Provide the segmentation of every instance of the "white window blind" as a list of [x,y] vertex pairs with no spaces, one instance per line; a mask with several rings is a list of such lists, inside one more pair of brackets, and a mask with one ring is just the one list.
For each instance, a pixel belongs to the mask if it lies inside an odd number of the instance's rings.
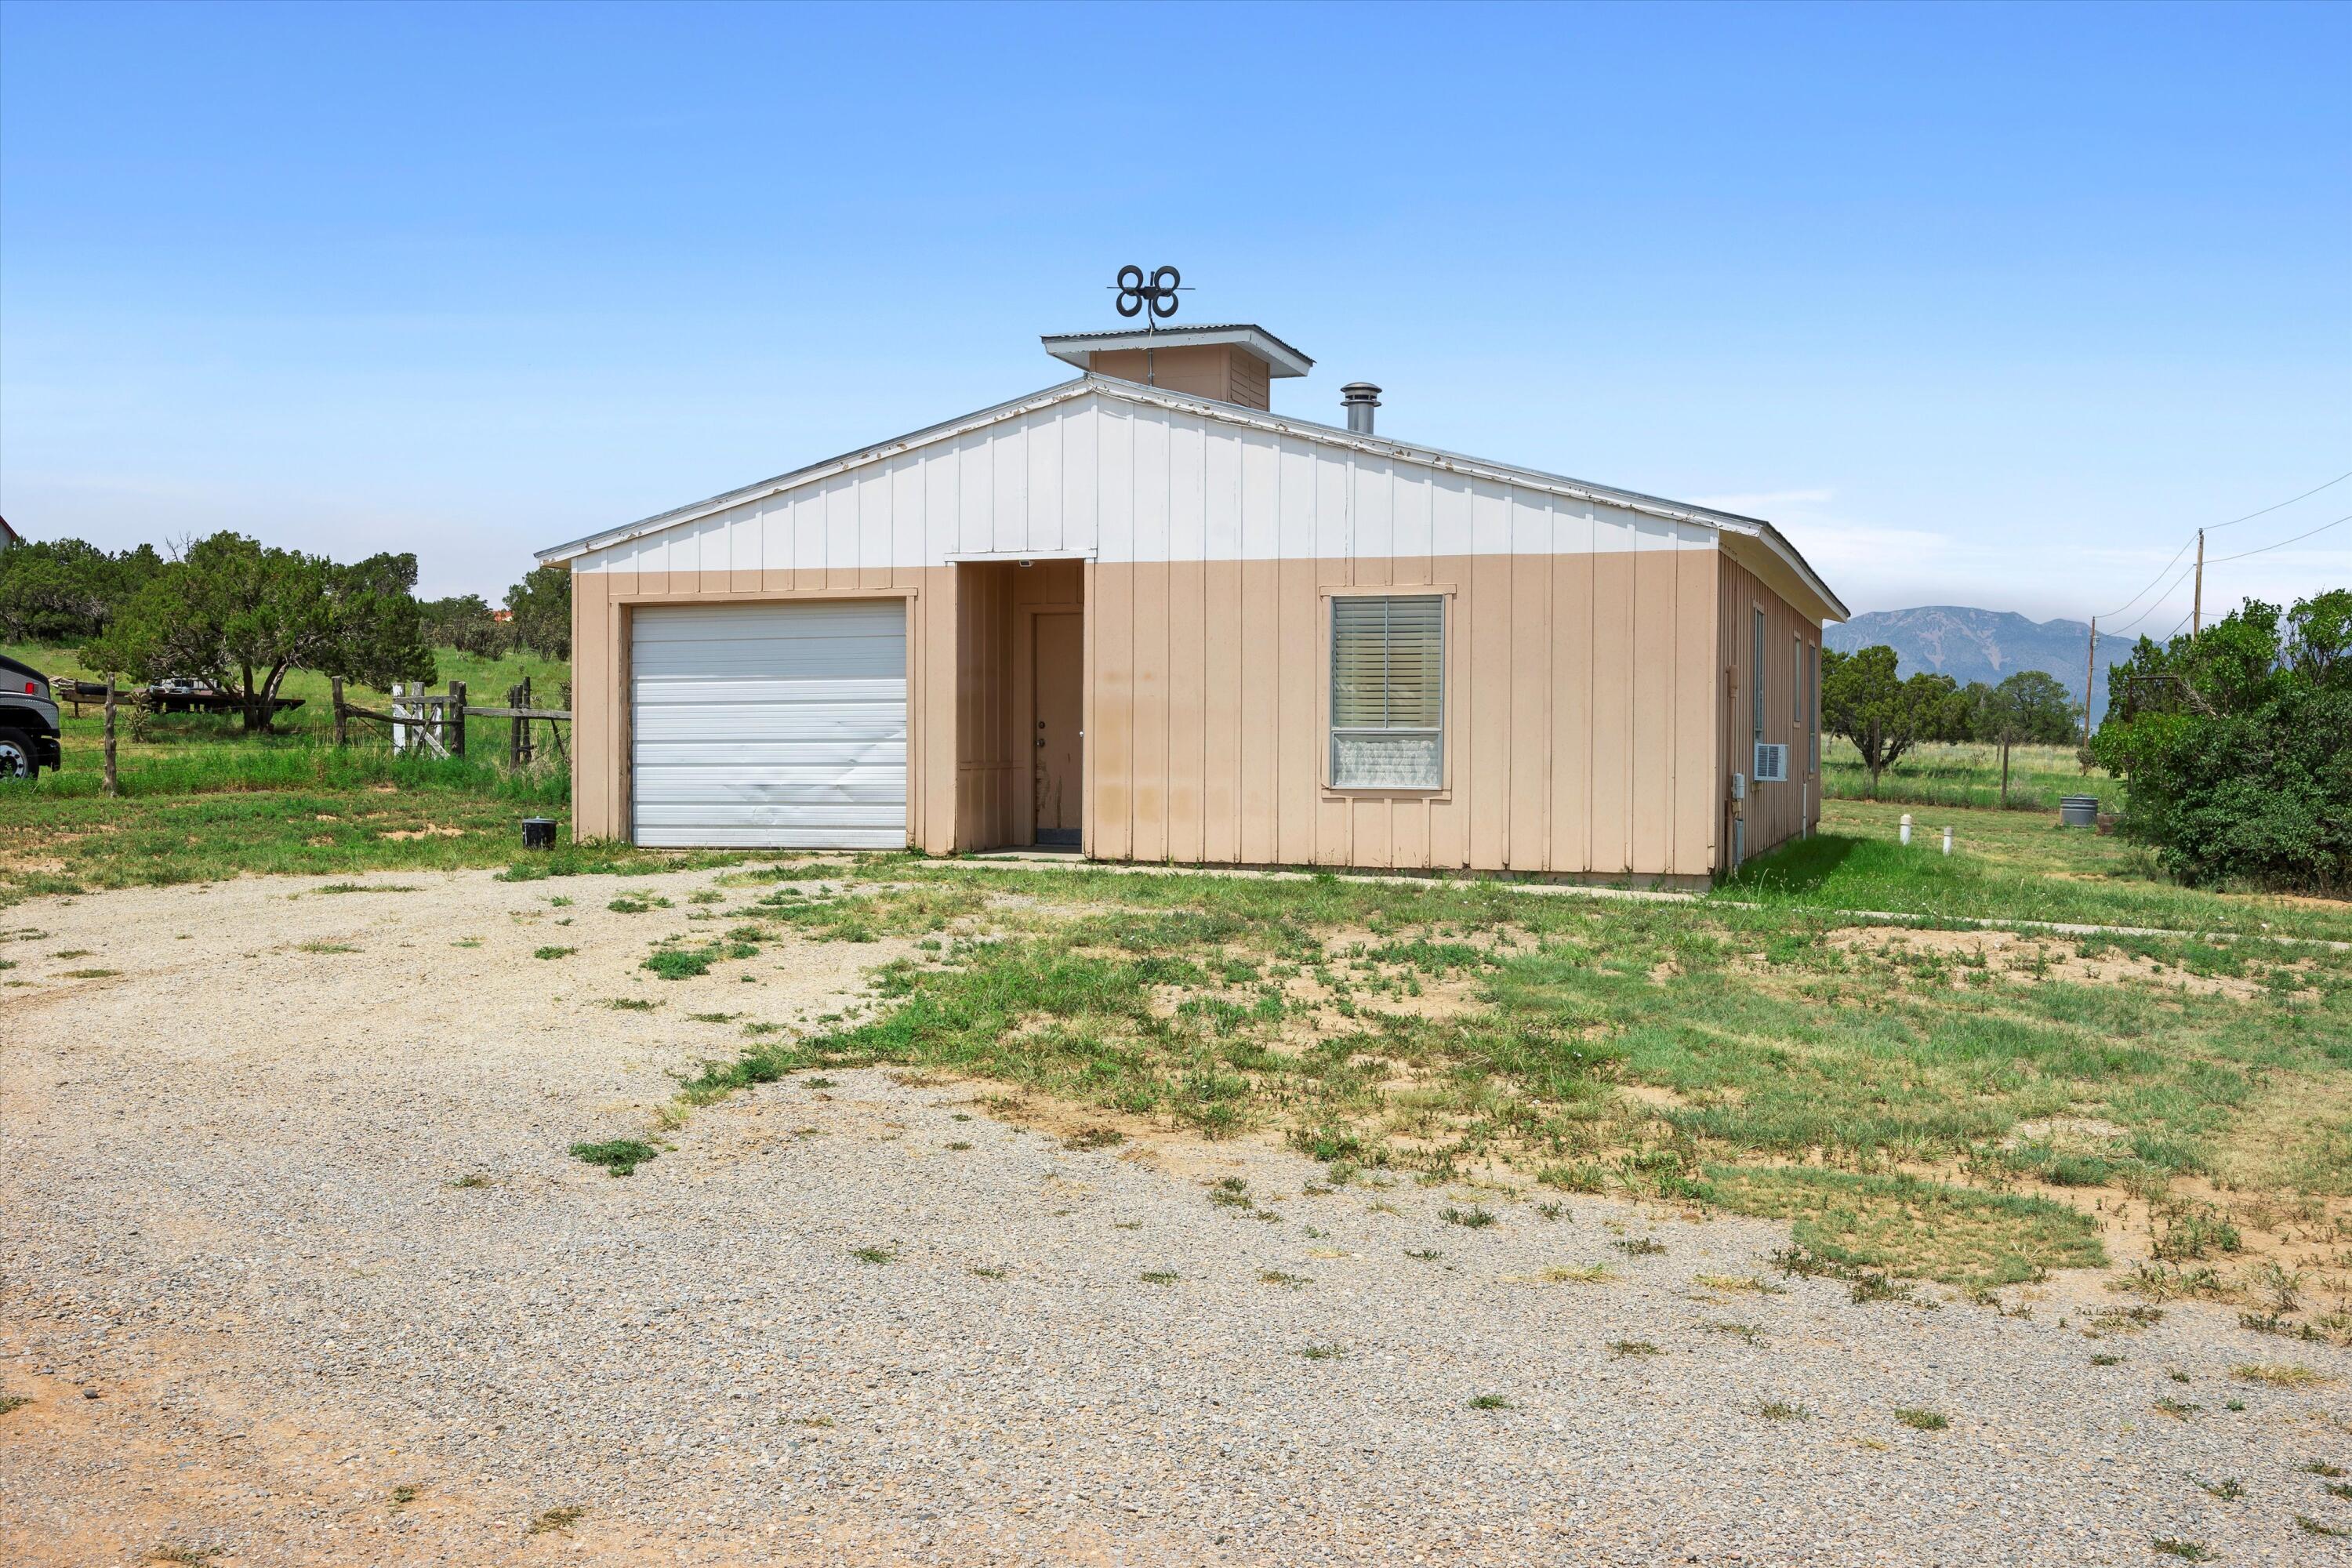
[[1438,595],[1337,596],[1332,601],[1330,781],[1339,788],[1437,789],[1443,784],[1444,597]]

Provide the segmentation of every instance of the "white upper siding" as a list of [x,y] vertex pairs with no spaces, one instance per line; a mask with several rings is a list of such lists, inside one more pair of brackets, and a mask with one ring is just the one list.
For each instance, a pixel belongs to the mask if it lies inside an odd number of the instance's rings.
[[757,494],[573,556],[575,572],[734,572],[929,566],[976,556],[1089,556],[1108,563],[1572,553],[1715,547],[1718,530],[1706,522],[1653,515],[1540,483],[1514,483],[1371,443],[1346,444],[1285,432],[1276,419],[1255,420],[1188,408],[1178,399],[1108,395],[1095,384],[1081,384],[975,427],[827,465]]

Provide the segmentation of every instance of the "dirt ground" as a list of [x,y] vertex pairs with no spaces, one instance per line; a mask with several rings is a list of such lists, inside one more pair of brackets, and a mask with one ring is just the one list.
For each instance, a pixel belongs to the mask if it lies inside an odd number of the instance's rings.
[[[866,973],[904,945],[787,941],[683,982],[642,969],[654,941],[720,930],[718,873],[505,883],[473,873],[268,880],[34,901],[0,927],[0,1552],[12,1564],[635,1563],[2144,1563],[2157,1540],[2198,1541],[2229,1562],[2319,1562],[2352,1517],[2305,1464],[2352,1468],[2352,1356],[2241,1331],[2231,1313],[2190,1303],[2126,1321],[2095,1278],[2059,1279],[2013,1317],[1950,1299],[1856,1306],[1838,1281],[1779,1279],[1768,1261],[1786,1233],[1759,1221],[1680,1219],[1597,1198],[1537,1206],[1439,1188],[1321,1189],[1317,1167],[1251,1142],[1075,1147],[1097,1118],[1010,1107],[991,1087],[877,1069],[801,1075],[653,1131],[679,1074],[738,1049],[747,1023],[790,1028],[862,1005]],[[566,1155],[574,1141],[652,1136],[659,1156],[623,1181]],[[2233,1369],[2288,1362],[2313,1381],[2261,1382]],[[1499,1215],[1477,1229],[1444,1218],[1484,1201]],[[1244,1183],[1250,1204],[1211,1201],[1217,1180]]]

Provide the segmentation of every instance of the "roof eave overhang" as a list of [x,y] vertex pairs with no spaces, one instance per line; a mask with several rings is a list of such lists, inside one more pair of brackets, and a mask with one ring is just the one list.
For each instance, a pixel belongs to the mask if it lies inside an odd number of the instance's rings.
[[1815,574],[1799,552],[1769,523],[1748,529],[1722,528],[1723,552],[1752,572],[1797,608],[1823,622],[1842,622],[1850,618],[1850,611]]
[[1193,329],[1175,328],[1154,331],[1071,333],[1042,336],[1041,341],[1049,354],[1083,371],[1090,369],[1089,355],[1097,352],[1232,344],[1241,346],[1267,363],[1273,378],[1303,377],[1311,372],[1314,361],[1255,324]]

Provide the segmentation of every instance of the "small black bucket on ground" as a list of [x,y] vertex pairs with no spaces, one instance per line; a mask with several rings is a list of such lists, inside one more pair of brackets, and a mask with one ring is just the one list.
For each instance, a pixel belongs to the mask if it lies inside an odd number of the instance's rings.
[[2095,826],[2100,805],[2097,795],[2070,795],[2060,798],[2061,825],[2066,826]]
[[525,849],[550,850],[554,847],[556,824],[553,819],[542,817],[528,817],[522,820],[522,842]]

